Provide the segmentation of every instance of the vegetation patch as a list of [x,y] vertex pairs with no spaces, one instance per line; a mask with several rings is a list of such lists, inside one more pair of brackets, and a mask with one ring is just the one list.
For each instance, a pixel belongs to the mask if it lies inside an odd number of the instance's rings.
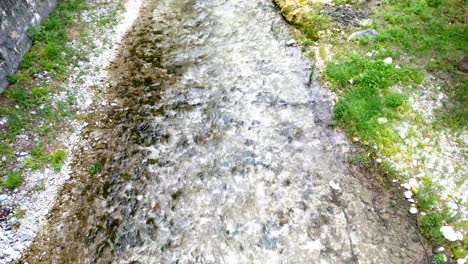
[[5,177],[6,179],[3,180],[3,185],[8,188],[13,189],[19,187],[22,181],[22,177],[21,172],[17,171],[7,171]]
[[[460,165],[466,157],[466,142],[460,135],[466,133],[468,117],[468,78],[458,70],[460,58],[468,54],[468,31],[466,23],[466,2],[454,0],[421,0],[385,1],[378,4],[374,1],[354,1],[334,0],[334,5],[325,7],[329,13],[340,9],[340,14],[332,14],[325,24],[321,18],[316,18],[315,24],[327,25],[327,27],[318,27],[317,37],[306,34],[305,29],[295,39],[302,39],[303,48],[310,57],[317,60],[320,77],[338,96],[335,106],[331,125],[343,128],[352,140],[360,143],[364,150],[348,156],[348,161],[368,168],[379,177],[398,174],[403,183],[411,179],[418,184],[411,186],[417,208],[417,216],[420,232],[435,245],[443,245],[446,249],[445,256],[441,253],[434,256],[433,263],[443,263],[445,257],[458,259],[467,257],[467,236],[462,240],[450,242],[443,235],[440,228],[448,225],[466,234],[468,226],[463,214],[467,207],[466,200],[460,199],[460,187],[466,185],[466,170]],[[278,2],[289,3],[298,1],[277,1],[281,11],[288,21],[300,29],[296,23],[307,13],[299,14],[309,0],[286,9]],[[352,12],[359,9],[369,9],[370,17],[357,16]],[[439,183],[441,179],[454,183],[456,188],[447,192],[447,186]],[[349,35],[364,30],[371,33],[350,40]],[[445,149],[451,152],[446,156],[436,156]],[[318,5],[313,14],[324,14]],[[457,155],[454,161],[453,153],[455,148]],[[440,162],[454,165],[441,166]],[[356,6],[352,8],[343,4],[350,4]],[[348,16],[341,21],[341,15]],[[342,10],[350,10],[348,15]]]
[[[66,74],[66,66],[76,61],[79,55],[75,53],[67,46],[67,42],[74,38],[69,32],[74,31],[83,31],[78,19],[76,19],[79,13],[87,8],[84,0],[65,0],[59,2],[56,9],[52,13],[40,26],[31,28],[30,35],[33,41],[33,46],[22,58],[18,72],[7,77],[11,84],[0,97],[0,119],[4,121],[0,126],[0,166],[1,176],[13,179],[7,181],[12,183],[5,185],[9,188],[17,188],[18,177],[6,172],[11,171],[19,171],[14,173],[22,174],[22,169],[37,169],[42,168],[44,164],[50,163],[54,170],[59,170],[66,154],[63,150],[57,150],[56,137],[66,129],[64,118],[70,117],[73,113],[74,100],[69,98],[56,99],[62,97],[57,95],[63,90],[61,84]],[[15,156],[15,150],[32,154],[24,160],[24,167],[14,164]],[[36,138],[36,143],[33,142],[32,138]]]

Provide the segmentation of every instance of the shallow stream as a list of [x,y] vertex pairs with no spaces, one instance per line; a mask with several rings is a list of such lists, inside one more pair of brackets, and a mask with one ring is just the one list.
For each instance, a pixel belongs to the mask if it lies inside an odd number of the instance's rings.
[[[83,150],[75,155],[73,180],[64,188],[63,198],[54,208],[47,231],[38,238],[26,258],[31,263],[341,263],[424,263],[425,256],[414,223],[400,211],[391,209],[387,192],[362,183],[341,159],[336,134],[327,125],[330,118],[331,96],[312,80],[310,62],[297,47],[288,47],[285,43],[290,37],[285,23],[270,0],[147,0],[110,69],[107,106],[90,115],[90,125],[83,135],[84,141],[93,146],[91,150]],[[90,166],[96,168],[97,174],[89,175]]]

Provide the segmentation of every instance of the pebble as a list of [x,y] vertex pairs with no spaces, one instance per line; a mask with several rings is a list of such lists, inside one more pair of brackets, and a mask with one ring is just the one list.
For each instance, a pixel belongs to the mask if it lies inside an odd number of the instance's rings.
[[296,41],[293,39],[291,39],[287,41],[286,44],[288,46],[292,46],[296,44]]
[[408,184],[412,187],[416,188],[420,186],[419,185],[417,181],[415,181],[417,180],[413,178],[409,180]]
[[467,262],[466,258],[462,258],[464,259],[459,259],[457,260],[457,264],[465,264]]
[[385,118],[378,118],[377,121],[379,124],[383,124],[387,123],[388,120]]
[[413,194],[410,190],[406,191],[404,193],[405,198],[408,199],[412,198]]
[[438,254],[436,253],[441,253],[445,251],[445,248],[443,247],[436,247],[435,249],[434,247],[433,253]]
[[454,230],[453,227],[449,226],[442,226],[440,229],[441,232],[445,239],[452,242],[459,240],[463,240],[463,235],[461,232],[457,231]]
[[409,183],[403,183],[401,186],[406,189],[409,190],[411,189],[411,187]]
[[392,64],[393,60],[391,57],[388,57],[386,58],[382,61],[386,64]]
[[8,197],[9,196],[5,194],[1,194],[0,197],[0,202],[1,202],[5,201]]
[[329,182],[329,186],[330,186],[332,190],[339,191],[341,190],[338,184],[333,181],[331,181]]
[[395,69],[397,69],[397,70],[402,68],[398,65],[395,65]]
[[417,208],[413,207],[412,206],[409,210],[409,213],[412,214],[417,214],[418,212]]

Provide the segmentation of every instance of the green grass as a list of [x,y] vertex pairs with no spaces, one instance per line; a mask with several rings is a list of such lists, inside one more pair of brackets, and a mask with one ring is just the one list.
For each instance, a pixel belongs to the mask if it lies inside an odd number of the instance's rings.
[[19,187],[22,181],[22,177],[21,172],[17,171],[7,171],[5,177],[7,178],[3,180],[3,185],[8,188],[13,189]]
[[332,88],[340,94],[340,98],[335,106],[332,124],[338,125],[344,128],[349,135],[359,137],[368,144],[373,144],[389,146],[398,138],[395,133],[390,128],[388,124],[379,122],[379,118],[384,118],[389,122],[399,117],[400,113],[404,111],[407,99],[406,95],[388,89],[393,85],[399,83],[408,83],[411,81],[416,82],[421,81],[413,75],[408,75],[414,70],[409,68],[395,69],[393,65],[388,65],[379,60],[373,60],[355,53],[341,62],[332,62],[327,65],[324,74],[324,78],[332,83]]
[[[331,83],[332,89],[339,95],[331,124],[343,127],[350,137],[359,137],[369,155],[376,151],[371,147],[378,146],[379,155],[390,156],[397,154],[409,155],[413,150],[409,146],[404,154],[397,146],[402,140],[393,129],[394,121],[401,120],[421,124],[427,124],[416,114],[413,121],[405,117],[408,106],[408,94],[419,88],[418,84],[431,85],[425,81],[424,71],[428,71],[444,83],[440,88],[450,99],[436,112],[436,121],[429,124],[428,131],[438,131],[442,129],[450,129],[459,135],[466,130],[468,122],[468,79],[457,71],[457,62],[468,53],[468,31],[465,19],[466,1],[450,0],[386,0],[375,10],[372,27],[379,32],[376,38],[351,43],[335,40],[333,52],[337,54],[333,60],[327,62],[323,78]],[[450,225],[459,230],[468,228],[466,222],[461,221],[460,212],[456,213],[448,209],[446,203],[440,199],[441,187],[433,183],[430,177],[424,177],[421,186],[414,190],[419,210],[425,214],[417,215],[421,233],[435,244],[447,246],[447,253],[459,258],[467,257],[467,241],[449,242],[444,239],[440,231],[441,225]],[[347,158],[351,163],[368,164],[365,154],[359,153]],[[381,60],[390,56],[394,61],[392,65],[383,64]],[[408,137],[418,138],[418,134],[410,129]],[[433,263],[441,263],[440,256],[436,256]],[[373,50],[371,57],[363,55]],[[398,91],[390,87],[398,85]],[[401,69],[395,69],[395,65],[399,65]]]
[[441,188],[433,182],[431,177],[427,176],[426,176],[424,177],[423,177],[421,186],[416,190],[415,191],[418,202],[418,206],[420,210],[425,212],[430,210],[435,205],[439,198],[439,194]]
[[419,221],[420,229],[421,234],[423,235],[436,245],[443,245],[445,241],[445,240],[440,230],[442,226],[442,222],[443,218],[442,214],[438,212],[430,212],[425,215],[421,217],[420,217]]
[[33,41],[33,47],[26,53],[21,62],[20,69],[31,73],[38,73],[45,70],[51,72],[55,77],[64,73],[66,64],[68,63],[72,53],[68,48],[66,44],[69,39],[68,34],[68,30],[75,25],[74,18],[76,13],[85,8],[85,0],[67,0],[59,3],[55,11],[38,27],[33,27],[30,31],[30,35]]
[[89,173],[92,177],[93,176],[101,169],[102,165],[99,163],[97,163],[93,165],[89,168]]
[[[465,13],[465,1],[451,0],[401,0],[388,1],[388,4],[383,6],[382,11],[383,22],[377,24],[379,33],[377,41],[403,50],[416,56],[426,55],[441,63],[437,63],[436,68],[447,71],[453,71],[460,56],[466,54],[468,50],[468,30],[464,21]],[[434,63],[427,60],[427,63]]]
[[67,154],[67,152],[63,150],[58,150],[56,151],[51,153],[47,155],[47,159],[51,164],[52,168],[57,172],[61,170],[62,168],[62,166]]
[[435,255],[432,261],[432,264],[441,264],[445,263],[445,260],[444,255],[439,253],[440,254]]

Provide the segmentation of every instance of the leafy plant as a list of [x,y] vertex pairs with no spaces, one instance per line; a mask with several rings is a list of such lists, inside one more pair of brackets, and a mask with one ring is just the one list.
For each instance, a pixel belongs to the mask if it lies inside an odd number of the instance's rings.
[[62,169],[62,166],[67,154],[66,151],[62,150],[58,150],[56,151],[51,153],[47,155],[47,158],[49,162],[50,160],[53,169],[58,172],[59,171]]
[[444,255],[439,253],[440,254],[435,255],[432,261],[432,264],[441,264],[445,262],[445,258]]
[[3,185],[11,189],[15,189],[15,188],[19,187],[22,181],[22,177],[21,172],[17,171],[10,171],[6,173],[6,181],[5,179]]
[[420,227],[420,232],[427,238],[437,245],[442,245],[444,242],[444,238],[440,230],[441,226],[442,228],[442,223],[443,217],[440,213],[436,212],[430,212],[425,215],[421,217],[419,221]]

